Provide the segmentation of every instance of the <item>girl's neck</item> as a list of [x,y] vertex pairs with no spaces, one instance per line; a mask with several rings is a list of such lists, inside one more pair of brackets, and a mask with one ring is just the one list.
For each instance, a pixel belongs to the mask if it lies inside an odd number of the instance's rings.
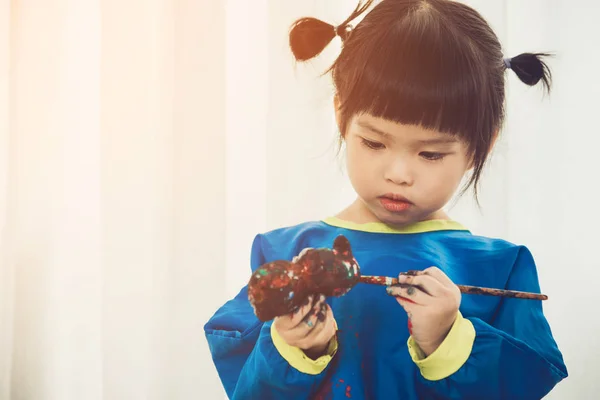
[[[374,215],[359,197],[354,202],[337,214],[335,216],[336,218],[357,224],[376,223],[383,223],[383,221],[379,220],[375,214]],[[449,216],[441,209],[440,209],[419,220],[411,221],[406,225],[431,220],[450,220]]]

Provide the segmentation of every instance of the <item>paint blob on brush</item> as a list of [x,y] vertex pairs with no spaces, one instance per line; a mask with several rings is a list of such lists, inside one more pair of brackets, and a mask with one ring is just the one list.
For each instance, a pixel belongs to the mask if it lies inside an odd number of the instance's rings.
[[323,295],[327,297],[340,297],[349,292],[360,280],[360,270],[358,264],[354,258],[349,241],[345,236],[341,235],[334,240],[333,249],[323,248],[314,249],[310,248],[305,249],[291,261],[278,260],[264,264],[253,273],[248,284],[248,298],[259,320],[264,322],[283,315],[292,313],[307,303],[311,295]]

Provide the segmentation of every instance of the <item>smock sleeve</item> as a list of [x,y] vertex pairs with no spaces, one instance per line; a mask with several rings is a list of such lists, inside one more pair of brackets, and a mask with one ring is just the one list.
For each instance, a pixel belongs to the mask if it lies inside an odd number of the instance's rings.
[[[465,318],[460,312],[446,339],[435,352],[425,357],[412,338],[408,340],[409,353],[419,369],[417,386],[420,398],[453,399],[484,399],[539,400],[551,391],[559,382],[567,377],[568,373],[561,353],[554,339],[548,322],[544,315],[541,300],[527,300],[503,297],[492,323],[487,323],[477,318]],[[531,253],[522,246],[519,250],[508,281],[507,289],[540,293],[536,267]]]

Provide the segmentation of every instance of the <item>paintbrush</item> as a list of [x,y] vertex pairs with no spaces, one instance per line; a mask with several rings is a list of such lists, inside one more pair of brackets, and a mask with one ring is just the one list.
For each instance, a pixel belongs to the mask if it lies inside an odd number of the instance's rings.
[[[457,285],[461,293],[467,294],[484,295],[506,297],[523,299],[542,300],[546,300],[548,299],[547,295],[527,292],[482,287],[463,285]],[[385,286],[402,285],[397,278],[382,276],[370,276],[362,275],[358,278],[360,283],[373,284]],[[415,275],[415,274],[407,271],[406,275]]]

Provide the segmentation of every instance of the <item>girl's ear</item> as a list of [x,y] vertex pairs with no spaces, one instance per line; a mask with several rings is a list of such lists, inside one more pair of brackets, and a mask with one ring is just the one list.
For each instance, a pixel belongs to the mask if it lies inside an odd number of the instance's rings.
[[494,134],[492,139],[489,151],[490,152],[492,151],[496,143],[499,136],[499,129],[497,129]]
[[341,131],[341,123],[342,119],[340,108],[341,103],[338,95],[336,93],[334,96],[334,109],[336,118],[336,122],[339,130]]

